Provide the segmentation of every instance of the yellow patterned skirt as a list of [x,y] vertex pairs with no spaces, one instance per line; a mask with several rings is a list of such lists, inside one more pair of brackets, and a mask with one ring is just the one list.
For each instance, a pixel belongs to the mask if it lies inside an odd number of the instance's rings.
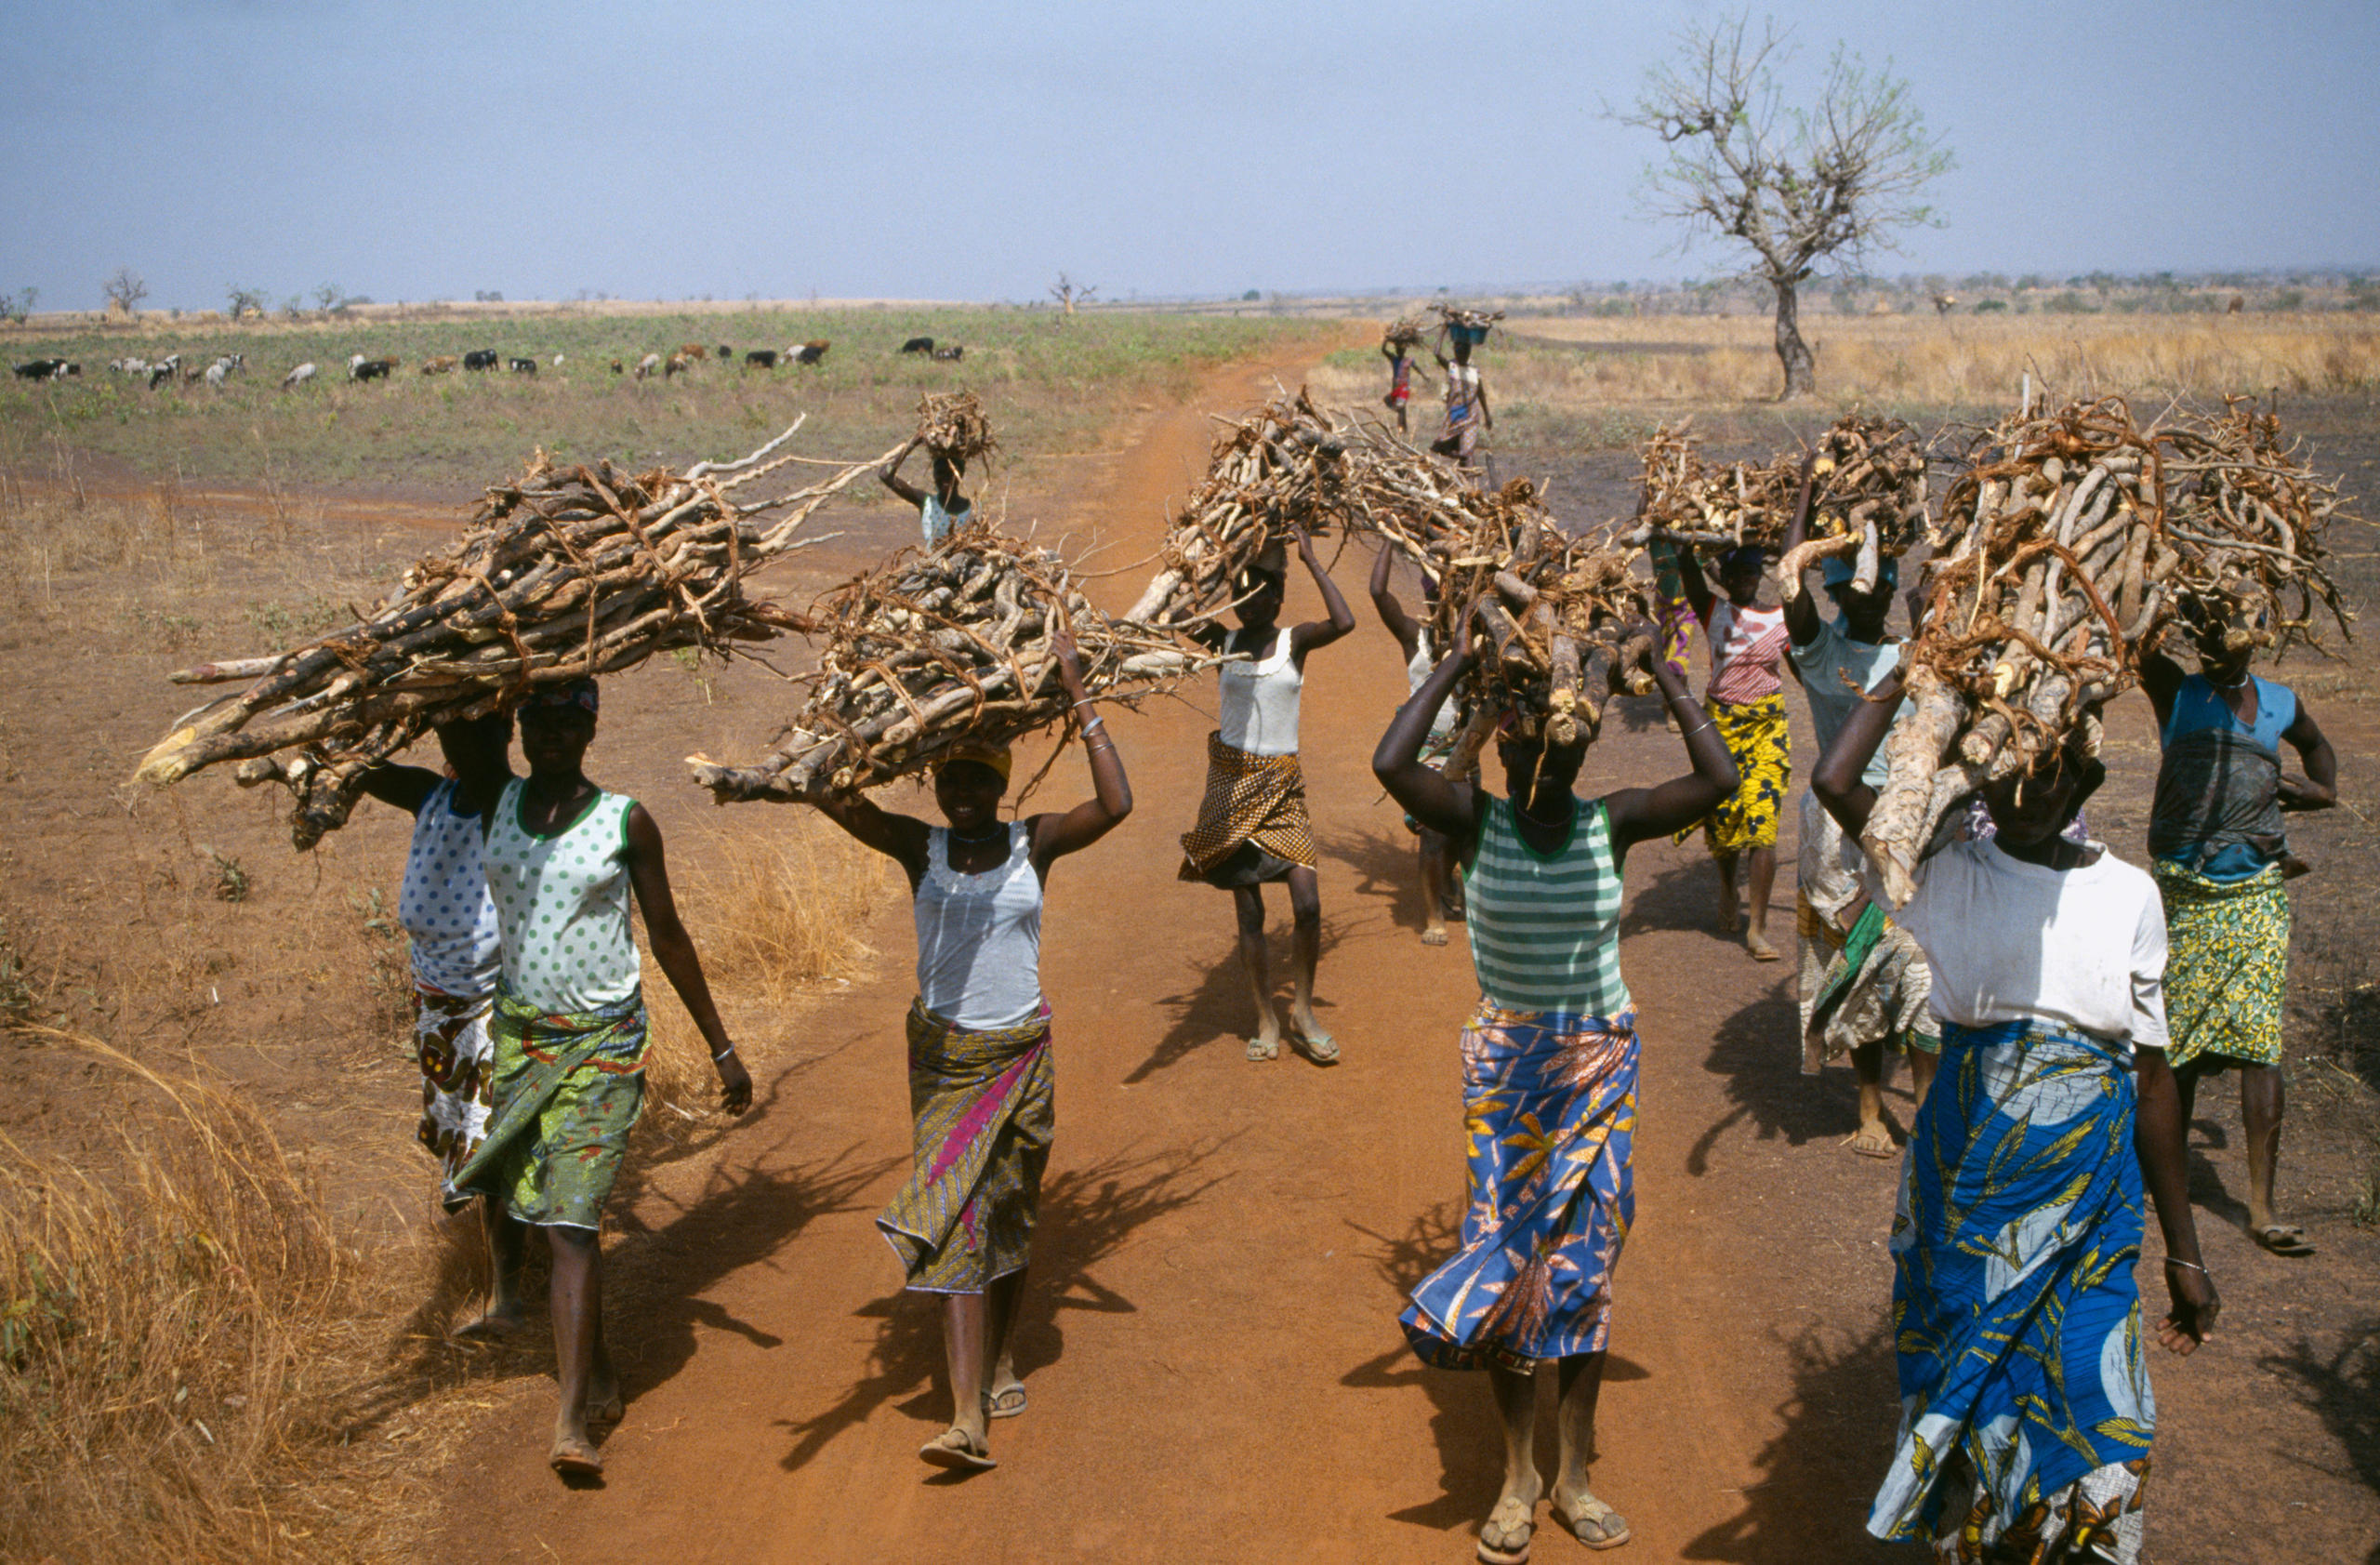
[[[1706,696],[1705,708],[1737,766],[1740,779],[1737,790],[1699,822],[1708,849],[1714,856],[1730,857],[1752,849],[1776,846],[1782,803],[1791,777],[1790,740],[1785,709],[1781,693],[1747,702],[1731,703]],[[1681,843],[1696,829],[1692,825],[1674,834]]]
[[2221,1069],[2227,1064],[2267,1066],[2280,1064],[2291,914],[2279,863],[2243,881],[2219,883],[2168,859],[2152,865],[2165,910],[2169,946],[2164,991],[2170,1036],[2169,1063],[2176,1068],[2204,1056],[2204,1068]]

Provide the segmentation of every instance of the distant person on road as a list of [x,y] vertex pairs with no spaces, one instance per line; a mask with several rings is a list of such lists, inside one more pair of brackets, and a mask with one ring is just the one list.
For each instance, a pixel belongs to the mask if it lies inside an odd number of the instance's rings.
[[[1858,1085],[1859,1124],[1848,1145],[1860,1155],[1884,1160],[1896,1152],[1882,1104],[1888,1049],[1908,1055],[1916,1099],[1922,1104],[1939,1055],[1939,1027],[1930,1008],[1931,975],[1917,943],[1864,893],[1860,845],[1843,832],[1811,789],[1800,801],[1796,921],[1800,1015],[1805,1074],[1818,1075],[1825,1061],[1849,1054]],[[1819,753],[1830,748],[1850,713],[1897,670],[1901,643],[1885,631],[1897,578],[1897,562],[1884,558],[1871,590],[1856,590],[1854,562],[1837,554],[1821,562],[1821,577],[1839,612],[1831,621],[1820,614],[1805,583],[1792,583],[1783,606],[1790,641],[1790,665],[1805,691]],[[1814,452],[1783,544],[1787,557],[1806,539],[1815,484]],[[1881,748],[1862,773],[1868,786],[1881,790],[1887,777]]]
[[[1680,584],[1708,639],[1712,667],[1704,704],[1734,757],[1740,780],[1736,792],[1700,823],[1706,844],[1720,870],[1718,929],[1725,935],[1743,928],[1747,950],[1759,962],[1778,960],[1765,934],[1775,873],[1779,817],[1791,776],[1791,749],[1779,665],[1790,641],[1782,609],[1758,606],[1766,556],[1754,545],[1726,550],[1717,564],[1722,597],[1713,595],[1699,556],[1690,551],[1681,560]],[[1748,860],[1750,917],[1739,924],[1739,866]]]
[[972,501],[959,488],[965,476],[965,458],[928,446],[932,489],[923,491],[901,477],[899,470],[912,452],[924,443],[923,435],[914,436],[879,472],[880,481],[898,497],[919,510],[923,544],[929,550],[973,519]]
[[[2187,1355],[2212,1333],[2220,1301],[2202,1258],[2190,1206],[2180,1094],[2166,1056],[2166,927],[2154,882],[2096,843],[2078,844],[2062,834],[2105,772],[2077,736],[1985,788],[1996,836],[1950,843],[1920,864],[1915,895],[1894,917],[1924,948],[1944,1037],[1940,1076],[1920,1109],[1906,1153],[1890,1244],[1895,1262],[1892,1316],[1901,1403],[1897,1447],[1867,1523],[1875,1537],[1930,1543],[1941,1558],[2135,1562],[2139,1557],[2155,1416],[2135,1270],[2144,1233],[2143,1189],[2157,1204],[2169,1307],[2159,1332],[2167,1349]],[[1863,832],[1877,795],[1862,778],[1902,699],[1891,682],[1852,710],[1816,769],[1812,786],[1846,835]]]
[[1686,683],[1646,647],[1645,665],[1681,718],[1692,772],[1651,788],[1622,788],[1589,800],[1574,791],[1588,747],[1549,748],[1531,716],[1508,715],[1498,743],[1508,792],[1500,799],[1421,760],[1432,719],[1474,661],[1468,620],[1458,644],[1400,709],[1374,752],[1373,770],[1391,795],[1419,820],[1448,838],[1468,874],[1467,922],[1481,998],[1461,1041],[1469,1193],[1458,1252],[1417,1286],[1400,1321],[1417,1355],[1438,1369],[1486,1369],[1504,1431],[1505,1482],[1476,1545],[1488,1565],[1515,1565],[1528,1558],[1537,1503],[1546,1491],[1534,1457],[1535,1370],[1549,1360],[1557,1366],[1559,1465],[1552,1491],[1553,1509],[1581,1545],[1602,1550],[1627,1541],[1629,1522],[1588,1488],[1597,1399],[1606,1359],[1614,1270],[1633,1214],[1632,1154],[1640,1053],[1633,1006],[1619,963],[1623,861],[1629,847],[1691,824],[1735,788],[1735,767],[1712,721],[1694,710]]
[[[1418,835],[1419,880],[1425,919],[1421,942],[1432,946],[1447,945],[1446,916],[1462,917],[1463,898],[1446,837],[1406,815],[1406,828]],[[1409,694],[1418,689],[1435,666],[1427,626],[1412,618],[1388,586],[1395,552],[1383,545],[1377,551],[1368,588],[1373,605],[1406,658]],[[1453,702],[1449,699],[1434,713],[1421,760],[1444,771],[1452,763],[1459,736]],[[1435,585],[1423,577],[1424,599],[1435,601]],[[1479,771],[1474,762],[1463,779],[1476,785]]]
[[483,1142],[454,1175],[450,1209],[477,1195],[509,1214],[510,1250],[498,1255],[499,1295],[518,1299],[521,1227],[544,1228],[552,1253],[550,1299],[561,1399],[549,1464],[567,1480],[599,1477],[603,1465],[587,1426],[621,1418],[625,1399],[602,1333],[601,1217],[643,1103],[649,1031],[628,904],[632,893],[654,956],[700,1030],[721,1084],[722,1107],[737,1115],[749,1106],[752,1081],[717,1015],[695,949],[674,908],[660,830],[641,803],[588,781],[582,763],[597,730],[599,694],[594,680],[539,687],[520,711],[520,743],[530,775],[505,783],[488,824],[483,855],[502,935],[503,966],[494,1010],[493,1108]]
[[1382,342],[1380,351],[1388,362],[1391,378],[1389,390],[1383,398],[1384,405],[1395,414],[1400,435],[1409,434],[1408,408],[1411,401],[1415,365],[1412,353],[1419,342],[1411,338],[1391,337]]
[[1239,950],[1255,1004],[1259,1028],[1245,1047],[1250,1062],[1276,1060],[1284,1029],[1273,999],[1262,886],[1272,881],[1287,881],[1293,922],[1293,997],[1289,1024],[1292,1045],[1316,1065],[1335,1065],[1340,1047],[1313,1014],[1314,988],[1320,942],[1318,861],[1298,749],[1302,687],[1308,656],[1353,631],[1354,617],[1301,529],[1294,529],[1296,547],[1322,598],[1329,618],[1283,630],[1276,621],[1285,601],[1286,572],[1262,558],[1236,582],[1237,630],[1227,633],[1210,622],[1194,633],[1213,649],[1241,656],[1220,670],[1220,728],[1210,736],[1208,774],[1197,822],[1181,839],[1185,856],[1178,876],[1233,893]]
[[1085,689],[1072,634],[1062,626],[1051,637],[1059,671],[1082,729],[1095,796],[1066,812],[1002,822],[998,814],[1012,771],[1007,749],[967,744],[946,754],[932,781],[947,827],[883,811],[863,795],[814,799],[817,809],[859,842],[893,858],[906,874],[915,902],[919,995],[906,1017],[914,1172],[877,1223],[905,1266],[909,1290],[944,1295],[944,1332],[954,1405],[952,1426],[919,1452],[927,1464],[965,1472],[993,1468],[986,1422],[1023,1414],[1028,1396],[1013,1364],[1012,1337],[1055,1121],[1051,1013],[1038,975],[1046,878],[1057,859],[1092,845],[1130,815],[1133,800],[1121,761]]
[[[512,716],[506,711],[439,725],[436,734],[451,776],[422,767],[382,763],[364,772],[360,784],[369,796],[412,813],[416,821],[398,901],[398,922],[407,935],[414,985],[415,1048],[423,1081],[417,1139],[442,1164],[442,1195],[483,1139],[492,1101],[493,1042],[488,1028],[502,967],[501,932],[483,863],[483,840],[488,816],[509,780]],[[519,1237],[500,1202],[480,1206],[494,1277],[494,1292],[483,1316],[462,1331],[467,1336],[500,1333],[518,1320],[517,1278],[492,1262],[501,1253],[518,1252]]]
[[[2314,1251],[2302,1227],[2276,1219],[2275,1187],[2284,1102],[2281,1028],[2292,913],[2282,882],[2304,866],[2288,853],[2282,812],[2328,808],[2336,801],[2336,756],[2307,708],[2289,687],[2253,675],[2249,666],[2263,629],[2249,624],[2203,621],[2193,637],[2201,671],[2188,674],[2161,649],[2142,660],[2142,680],[2158,719],[2162,753],[2148,842],[2172,942],[2166,988],[2174,1041],[2170,1052],[2187,1126],[2201,1077],[2237,1068],[2247,1146],[2249,1230],[2259,1245],[2277,1255],[2306,1255]],[[2284,742],[2298,753],[2305,776],[2285,775],[2280,751]]]
[[1450,340],[1451,356],[1434,348],[1433,352],[1447,380],[1444,390],[1446,432],[1431,448],[1438,454],[1452,457],[1460,468],[1473,467],[1482,432],[1493,429],[1493,415],[1479,370],[1470,363],[1474,344],[1486,338],[1488,327],[1450,325],[1445,329]]

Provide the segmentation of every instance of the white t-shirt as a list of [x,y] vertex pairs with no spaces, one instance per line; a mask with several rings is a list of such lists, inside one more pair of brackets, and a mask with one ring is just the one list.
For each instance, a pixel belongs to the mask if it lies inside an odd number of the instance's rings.
[[[1945,1021],[1977,1028],[2032,1018],[2136,1047],[2165,1048],[2168,1033],[2162,988],[2168,941],[2162,901],[2150,876],[2103,849],[2096,864],[2064,872],[2014,859],[1990,842],[1956,842],[1920,865],[1916,893],[1893,917],[1922,945],[1933,973],[1933,1011]],[[1869,895],[1884,900],[1871,882]]]

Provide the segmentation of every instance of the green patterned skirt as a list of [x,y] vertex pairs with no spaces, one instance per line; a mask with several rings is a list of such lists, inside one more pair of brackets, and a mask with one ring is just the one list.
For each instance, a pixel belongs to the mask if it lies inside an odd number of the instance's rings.
[[489,1027],[494,1042],[491,1113],[484,1140],[455,1175],[446,1204],[456,1209],[476,1195],[499,1204],[524,1225],[597,1228],[642,1104],[648,1031],[641,991],[614,1006],[584,1013],[547,1014],[499,992]]
[[911,1178],[877,1221],[904,1265],[909,1289],[946,1293],[983,1293],[992,1280],[1025,1267],[1054,1127],[1054,1081],[1048,1005],[1019,1027],[980,1030],[966,1029],[926,1009],[920,999],[907,1016],[914,1164]]
[[2169,950],[2163,987],[2170,1034],[2169,1063],[2176,1068],[2200,1058],[2207,1070],[2241,1064],[2268,1066],[2280,1063],[2291,912],[2278,863],[2239,882],[2215,882],[2172,861],[2160,859],[2152,865],[2166,915]]

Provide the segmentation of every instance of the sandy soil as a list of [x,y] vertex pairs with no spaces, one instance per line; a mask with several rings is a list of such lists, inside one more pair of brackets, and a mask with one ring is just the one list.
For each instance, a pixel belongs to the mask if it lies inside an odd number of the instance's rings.
[[[1394,1323],[1403,1292],[1448,1251],[1462,1192],[1454,1035],[1475,993],[1463,947],[1421,948],[1408,838],[1368,775],[1368,753],[1405,687],[1393,643],[1359,605],[1360,630],[1310,667],[1305,752],[1323,855],[1327,945],[1318,993],[1346,1063],[1248,1065],[1238,1042],[1251,1025],[1222,895],[1175,881],[1176,838],[1196,808],[1209,715],[1185,703],[1110,718],[1141,802],[1131,822],[1052,877],[1043,976],[1057,1014],[1061,1123],[1018,1348],[1032,1408],[993,1432],[999,1471],[959,1482],[933,1476],[913,1454],[947,1419],[936,1310],[909,1297],[871,1219],[906,1172],[900,1021],[911,992],[903,908],[878,922],[879,974],[814,1011],[745,1023],[780,1064],[758,1114],[710,1154],[650,1171],[620,1214],[609,1313],[631,1401],[600,1491],[564,1491],[542,1466],[551,1391],[536,1380],[501,1387],[435,1487],[449,1498],[434,1558],[491,1560],[1462,1559],[1499,1484],[1496,1430],[1483,1383],[1419,1367]],[[1654,843],[1631,856],[1626,961],[1646,1031],[1637,1222],[1622,1264],[1595,1489],[1633,1519],[1633,1558],[1759,1562],[1884,1559],[1859,1530],[1897,1412],[1884,1316],[1894,1167],[1852,1157],[1849,1076],[1799,1077],[1789,964],[1761,968],[1705,927],[1711,875],[1698,850]],[[2376,1242],[2348,1217],[2341,1152],[2295,1190],[2323,1253],[2307,1264],[2265,1260],[2233,1225],[2241,1176],[2219,1101],[2205,1106],[2202,1228],[2229,1304],[2224,1336],[2187,1365],[2158,1357],[2162,1412],[2150,1548],[2161,1562],[2361,1558],[2380,1532],[2373,1452],[2335,1367],[2370,1334]],[[1045,514],[1100,534],[1119,565],[1148,552],[1168,498],[1204,465],[1209,411],[1253,400],[1289,363],[1216,376],[1190,405],[1144,418],[1123,459],[1100,464]],[[1683,768],[1679,743],[1643,705],[1621,710],[1591,760],[1588,783],[1641,781]],[[2360,706],[2333,723],[2354,766],[2368,770],[2375,736]],[[2343,869],[2369,833],[2343,815],[2312,845]],[[2137,841],[2146,781],[2109,798],[2109,827]],[[623,760],[664,731],[649,711],[604,737]],[[1067,757],[1043,798],[1063,806],[1087,785]],[[731,815],[729,830],[770,831],[781,816]],[[2152,739],[2136,712],[2117,723],[2133,749]],[[1337,576],[1355,596],[1365,561],[1352,550]],[[1566,1558],[1575,1545],[1546,1532],[1539,1558]],[[1790,940],[1790,880],[1770,932]]]

